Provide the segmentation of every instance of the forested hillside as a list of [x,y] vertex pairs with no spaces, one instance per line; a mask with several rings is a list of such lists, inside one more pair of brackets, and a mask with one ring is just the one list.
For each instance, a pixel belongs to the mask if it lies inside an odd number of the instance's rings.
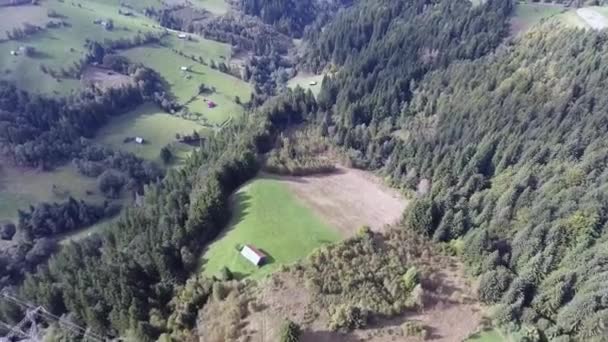
[[[307,285],[326,307],[351,301],[333,314],[332,329],[352,330],[366,326],[368,314],[378,320],[402,314],[409,305],[413,289],[423,297],[416,261],[429,246],[458,255],[466,264],[469,274],[479,280],[479,299],[492,307],[493,324],[522,331],[529,341],[604,341],[608,333],[608,136],[608,31],[573,30],[549,22],[517,38],[508,38],[512,1],[488,0],[476,6],[465,0],[376,0],[342,1],[242,0],[236,4],[248,17],[231,14],[190,29],[259,53],[242,66],[243,75],[256,89],[243,121],[227,125],[208,135],[181,167],[169,170],[162,180],[160,170],[130,154],[115,153],[90,143],[88,139],[109,118],[145,101],[166,100],[157,74],[146,68],[127,66],[136,85],[105,92],[91,89],[63,100],[34,96],[0,82],[0,143],[3,155],[22,166],[49,168],[71,160],[81,173],[100,178],[101,190],[109,199],[125,185],[144,194],[137,206],[129,208],[104,233],[70,244],[33,272],[51,251],[45,236],[70,231],[100,220],[112,206],[89,206],[71,199],[63,204],[45,204],[20,213],[19,226],[3,225],[2,235],[24,234],[29,239],[14,259],[0,258],[6,284],[24,283],[15,289],[16,296],[45,307],[50,312],[97,333],[139,341],[196,339],[211,336],[207,331],[194,331],[198,313],[211,296],[217,303],[227,296],[225,284],[241,290],[246,287],[226,266],[219,277],[206,278],[200,271],[200,253],[225,227],[232,214],[229,199],[233,192],[256,174],[264,161],[268,171],[298,173],[287,166],[299,162],[296,148],[273,149],[298,136],[298,128],[317,138],[354,166],[383,174],[389,183],[414,197],[397,231],[372,232],[363,226],[356,237],[320,250],[294,270],[309,268]],[[293,70],[285,55],[293,37],[305,37],[297,69],[326,74],[317,98],[309,89],[283,90],[272,77]],[[236,311],[225,310],[216,319],[238,333],[242,310],[257,311],[254,305],[239,303]],[[24,310],[4,303],[0,307],[0,320],[12,323],[20,321]],[[60,330],[52,337],[58,340],[79,340]],[[316,165],[320,171],[333,170],[332,160]],[[357,263],[370,259],[368,267],[357,268]],[[115,183],[117,172],[126,174]]]
[[280,32],[298,38],[302,37],[307,26],[311,24],[316,20],[324,22],[333,13],[343,6],[351,4],[354,0],[253,0],[239,0],[239,7],[247,14],[260,17],[264,23],[274,25]]
[[361,166],[379,167],[377,158],[386,153],[384,143],[387,139],[375,137],[387,133],[395,123],[395,119],[410,99],[411,91],[426,72],[447,65],[454,60],[480,57],[497,46],[508,31],[508,16],[512,6],[510,1],[488,1],[485,5],[473,8],[468,1],[443,1],[432,3],[422,1],[363,1],[343,12],[316,37],[311,37],[310,42],[312,46],[305,59],[306,67],[319,71],[331,64],[342,66],[334,77],[326,77],[318,100],[321,107],[333,115],[326,118],[324,124],[330,128],[329,133],[339,145],[353,149],[352,155]]
[[[20,294],[58,315],[69,313],[72,321],[80,325],[85,325],[94,331],[113,336],[128,336],[138,341],[154,340],[162,333],[181,327],[182,322],[167,322],[168,316],[175,312],[168,305],[176,287],[184,283],[197,264],[197,256],[206,244],[218,234],[230,217],[228,198],[236,188],[255,175],[258,169],[257,152],[268,149],[268,135],[287,124],[300,122],[303,114],[311,112],[315,109],[312,95],[301,90],[290,92],[274,100],[249,118],[248,122],[224,130],[188,159],[183,169],[171,171],[161,183],[147,186],[143,206],[130,208],[103,236],[93,237],[79,243],[69,244],[50,260],[49,264],[26,278]],[[18,321],[18,312],[11,305],[2,308],[3,320]]]
[[396,184],[415,184],[419,178],[430,178],[433,183],[431,195],[415,204],[409,223],[440,242],[465,236],[463,255],[474,275],[481,275],[480,298],[489,303],[500,303],[497,318],[502,323],[514,322],[536,325],[548,339],[575,337],[582,341],[608,335],[607,247],[608,172],[605,137],[607,133],[608,107],[604,92],[608,84],[608,35],[604,32],[566,30],[553,26],[546,26],[525,36],[492,56],[477,62],[456,64],[444,71],[435,73],[421,84],[401,118],[403,130],[385,168]]
[[[337,74],[325,78],[319,100],[321,129],[347,151],[353,163],[365,168],[382,169],[395,186],[415,190],[422,180],[430,180],[433,188],[428,196],[418,199],[406,215],[406,226],[418,230],[440,243],[464,238],[464,247],[451,243],[463,256],[472,274],[480,276],[480,300],[499,305],[496,313],[497,323],[522,325],[537,335],[549,339],[598,339],[607,336],[608,306],[606,255],[606,145],[603,138],[606,134],[607,104],[602,90],[606,88],[606,70],[607,33],[569,30],[559,26],[546,26],[498,48],[497,52],[477,61],[461,61],[482,56],[498,44],[508,28],[504,17],[510,12],[509,2],[490,1],[474,9],[462,2],[444,2],[434,5],[398,2],[363,2],[339,16],[325,31],[312,39],[306,62],[308,67],[319,71],[332,64],[342,66]],[[424,78],[424,73],[438,68],[435,72]]]

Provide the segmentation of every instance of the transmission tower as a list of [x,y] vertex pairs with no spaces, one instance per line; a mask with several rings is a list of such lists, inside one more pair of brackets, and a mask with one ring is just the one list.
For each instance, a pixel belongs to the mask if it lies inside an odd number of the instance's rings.
[[25,311],[25,317],[18,323],[12,326],[0,321],[0,325],[4,326],[9,332],[4,337],[0,337],[0,342],[42,342],[42,335],[38,325],[42,322],[49,324],[53,323],[57,324],[60,328],[77,336],[82,336],[83,341],[92,342],[103,342],[109,340],[104,337],[93,332],[70,321],[52,314],[43,307],[35,305],[27,301],[21,299],[9,293],[7,289],[0,291],[0,300],[16,305]]

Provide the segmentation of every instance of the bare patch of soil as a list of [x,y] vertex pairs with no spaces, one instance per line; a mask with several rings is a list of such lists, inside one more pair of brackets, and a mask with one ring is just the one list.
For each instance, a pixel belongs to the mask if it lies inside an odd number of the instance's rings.
[[[254,312],[250,311],[239,324],[241,328],[237,341],[275,341],[279,339],[279,330],[284,320],[289,319],[299,324],[303,329],[302,342],[343,342],[366,341],[382,342],[397,341],[427,341],[450,342],[462,341],[476,331],[482,322],[483,316],[481,307],[474,299],[474,286],[466,280],[462,266],[455,259],[443,257],[441,265],[450,265],[432,274],[424,283],[425,291],[425,308],[417,312],[409,312],[401,316],[390,319],[376,319],[373,324],[366,328],[349,332],[337,332],[327,330],[329,318],[326,312],[320,312],[314,309],[313,298],[306,287],[303,279],[292,272],[284,272],[276,273],[254,289],[250,296],[253,296],[258,310]],[[201,323],[230,308],[222,306],[221,302],[212,302],[207,305],[199,317],[203,318]],[[403,332],[402,325],[406,322],[414,322],[428,331],[427,337],[406,336]],[[205,326],[199,326],[200,341],[207,341],[203,330]]]
[[86,84],[93,84],[104,89],[109,88],[117,88],[125,86],[130,84],[133,82],[132,77],[118,73],[111,70],[94,66],[88,66],[84,71],[82,75],[82,81]]
[[397,191],[386,186],[376,177],[364,171],[342,167],[338,167],[336,172],[329,174],[297,177],[293,176],[264,175],[286,183],[303,203],[312,209],[329,224],[337,229],[345,237],[353,236],[358,228],[364,225],[368,225],[375,231],[383,231],[385,226],[393,224],[399,221],[408,203]]
[[592,28],[596,30],[600,30],[608,27],[608,19],[601,14],[596,11],[592,8],[580,8],[576,10],[577,15],[582,19]]

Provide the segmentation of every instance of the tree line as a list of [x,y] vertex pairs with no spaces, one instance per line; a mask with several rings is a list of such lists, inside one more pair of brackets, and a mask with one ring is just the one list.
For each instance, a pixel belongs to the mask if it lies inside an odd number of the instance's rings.
[[[236,188],[255,175],[259,167],[257,154],[265,152],[273,146],[273,136],[278,128],[289,123],[297,123],[304,119],[303,109],[312,109],[311,100],[303,90],[285,94],[253,112],[242,125],[227,128],[194,153],[181,170],[171,170],[160,183],[146,186],[141,207],[128,208],[104,234],[67,245],[49,261],[48,266],[39,267],[37,271],[28,275],[19,293],[58,315],[69,313],[70,319],[95,331],[114,336],[129,336],[141,341],[152,340],[171,329],[168,319],[172,312],[168,304],[178,286],[184,283],[191,271],[195,270],[198,256],[204,246],[216,236],[227,222],[229,215],[228,197]],[[4,319],[13,321],[19,318],[13,307],[5,307],[0,310]]]
[[92,225],[104,218],[116,215],[121,209],[121,205],[106,203],[99,205],[92,205],[70,197],[67,201],[60,203],[41,203],[23,210],[19,210],[17,224],[6,222],[2,224],[0,232],[2,240],[12,240],[12,243],[0,251],[0,286],[14,286],[19,284],[27,272],[33,272],[38,265],[46,261],[50,255],[58,250],[58,241],[67,234]]

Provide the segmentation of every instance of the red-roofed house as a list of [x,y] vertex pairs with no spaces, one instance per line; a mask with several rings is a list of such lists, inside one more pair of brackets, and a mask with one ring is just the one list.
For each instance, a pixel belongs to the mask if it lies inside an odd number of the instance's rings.
[[255,265],[257,266],[261,266],[264,262],[266,259],[266,255],[254,247],[250,245],[244,245],[240,252],[242,256],[243,256]]
[[208,101],[207,104],[208,104],[208,108],[214,108],[218,105],[216,103],[212,101]]

